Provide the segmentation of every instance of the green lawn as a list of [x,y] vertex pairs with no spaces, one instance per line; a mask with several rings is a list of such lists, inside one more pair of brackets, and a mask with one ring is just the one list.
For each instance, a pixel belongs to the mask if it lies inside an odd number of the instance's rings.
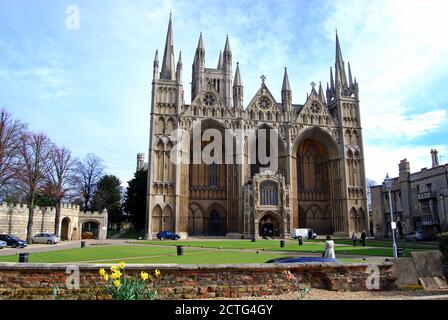
[[[129,263],[168,263],[191,264],[212,264],[253,263],[262,263],[274,258],[284,256],[284,254],[272,254],[262,253],[258,254],[254,252],[222,251],[217,251],[190,249],[186,248],[184,256],[177,256],[176,248],[164,247],[136,246],[100,246],[96,247],[92,247],[36,253],[29,254],[29,263],[69,263],[73,262],[84,263],[116,263],[122,261]],[[8,256],[0,256],[0,262],[18,262],[18,255],[10,255]]]
[[[392,247],[392,240],[366,240],[366,246],[371,247],[380,247],[387,248]],[[427,243],[417,243],[415,247],[416,250],[438,250],[438,244]],[[404,247],[407,249],[413,249],[413,244],[409,242],[405,242],[400,239],[397,243],[398,247]],[[335,244],[343,244],[353,246],[353,241],[349,239],[335,239]],[[325,242],[325,239],[317,239],[315,240],[305,240],[308,242]],[[357,246],[361,246],[358,240],[357,242]]]
[[[207,248],[238,249],[247,249],[267,251],[271,251],[305,253],[322,253],[324,250],[324,240],[305,241],[303,246],[298,246],[297,241],[287,240],[285,248],[281,248],[279,240],[257,240],[256,242],[252,242],[249,240],[236,240],[214,241],[171,241],[167,240],[161,241],[155,240],[153,241],[139,241],[134,243],[162,246],[171,246],[182,245],[186,247]],[[391,257],[393,256],[392,247],[385,241],[381,247],[381,242],[376,242],[376,246],[366,247],[358,246],[354,248],[348,240],[336,240],[336,246],[335,250],[336,254],[368,256],[376,256]],[[405,252],[406,256],[410,254],[411,248],[407,248]],[[431,246],[429,249],[433,249]]]

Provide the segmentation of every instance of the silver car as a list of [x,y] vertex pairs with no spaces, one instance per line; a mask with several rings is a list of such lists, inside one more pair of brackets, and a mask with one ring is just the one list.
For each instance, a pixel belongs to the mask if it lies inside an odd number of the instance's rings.
[[59,241],[60,243],[60,238],[56,235],[48,233],[42,233],[37,235],[32,238],[33,242],[33,243],[50,244],[57,244]]
[[4,241],[1,241],[0,239],[0,249],[2,249],[6,247],[7,245],[8,244]]

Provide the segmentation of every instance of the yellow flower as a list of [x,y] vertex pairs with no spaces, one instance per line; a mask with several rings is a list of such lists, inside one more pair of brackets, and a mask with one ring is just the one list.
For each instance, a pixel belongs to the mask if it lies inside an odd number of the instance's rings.
[[113,280],[114,279],[115,280],[120,278],[122,275],[122,274],[119,270],[115,270],[117,271],[113,272],[111,276]]
[[102,269],[99,269],[99,274],[100,276],[104,276],[106,273],[105,269],[104,268],[100,268]]
[[124,262],[120,262],[118,265],[118,268],[123,270],[125,268],[126,264]]
[[120,269],[116,266],[113,266],[110,268],[111,272],[115,272]]
[[154,275],[157,277],[159,277],[161,274],[160,270],[156,269],[154,272]]
[[109,280],[109,276],[107,273],[103,275],[104,280],[107,281]]
[[121,284],[119,280],[116,280],[113,282],[114,286],[118,288]]
[[143,271],[142,271],[140,276],[142,277],[140,278],[144,281],[148,280],[149,276],[149,274]]

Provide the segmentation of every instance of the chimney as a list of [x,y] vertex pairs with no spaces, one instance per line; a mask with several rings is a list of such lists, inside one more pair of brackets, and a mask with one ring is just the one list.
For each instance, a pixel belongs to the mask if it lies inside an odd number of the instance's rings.
[[438,151],[436,149],[432,149],[431,152],[432,164],[432,168],[438,167],[439,166],[439,162]]

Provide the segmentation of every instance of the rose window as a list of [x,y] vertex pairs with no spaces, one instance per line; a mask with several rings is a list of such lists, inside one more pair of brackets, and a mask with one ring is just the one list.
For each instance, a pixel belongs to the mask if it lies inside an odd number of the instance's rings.
[[258,102],[258,106],[262,109],[267,109],[269,108],[271,104],[270,100],[266,97],[261,97],[263,98],[260,98]]
[[214,95],[212,94],[207,94],[203,97],[203,101],[206,106],[213,106],[216,100]]

